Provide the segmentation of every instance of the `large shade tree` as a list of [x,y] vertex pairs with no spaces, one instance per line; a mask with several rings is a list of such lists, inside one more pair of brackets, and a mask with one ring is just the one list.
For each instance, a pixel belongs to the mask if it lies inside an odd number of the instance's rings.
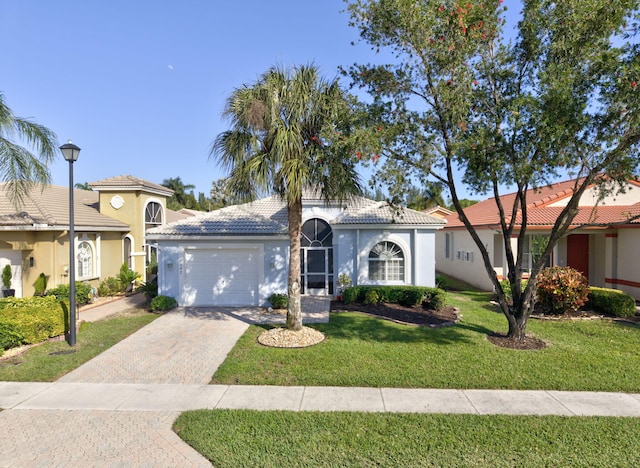
[[[579,199],[589,186],[599,187],[602,194],[616,190],[637,170],[640,133],[640,63],[637,40],[637,0],[523,0],[517,28],[505,32],[506,14],[501,0],[355,0],[348,7],[353,25],[374,50],[385,52],[389,63],[357,64],[347,70],[355,84],[367,90],[372,97],[367,113],[379,124],[387,177],[397,174],[396,183],[414,178],[441,181],[449,190],[452,203],[477,246],[509,325],[508,336],[516,341],[524,339],[527,320],[534,303],[536,278],[553,248],[568,231],[577,212]],[[575,178],[572,195],[554,223],[544,250],[532,266],[529,283],[522,283],[522,265],[527,227],[527,190],[545,186],[561,176]],[[488,250],[465,215],[460,196],[462,187],[481,195],[491,194],[501,215],[501,231],[513,301],[508,301],[492,265]],[[509,203],[499,197],[505,190],[516,193]],[[517,237],[516,249],[512,249],[511,237]]]
[[354,127],[353,99],[340,88],[337,80],[329,81],[322,78],[314,65],[292,67],[289,71],[275,66],[266,72],[253,84],[236,89],[227,100],[223,115],[231,121],[231,129],[218,135],[213,144],[212,153],[229,173],[228,187],[245,200],[251,200],[260,194],[275,193],[286,202],[288,218],[289,249],[287,328],[296,331],[302,328],[300,296],[300,241],[302,222],[302,197],[305,190],[317,191],[325,201],[342,200],[360,192],[359,178],[355,169],[355,148],[363,149]]
[[56,135],[49,129],[28,119],[15,116],[12,111],[6,103],[3,93],[0,93],[0,179],[7,182],[7,193],[13,203],[19,204],[35,183],[50,183],[50,173],[48,165],[54,160],[58,150]]

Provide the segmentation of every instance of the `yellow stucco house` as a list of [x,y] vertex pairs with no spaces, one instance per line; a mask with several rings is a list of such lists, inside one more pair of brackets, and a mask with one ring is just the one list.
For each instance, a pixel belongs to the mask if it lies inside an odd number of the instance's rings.
[[[86,281],[95,287],[108,276],[117,276],[122,263],[127,262],[131,269],[145,275],[146,265],[155,256],[154,246],[146,243],[145,233],[149,229],[190,215],[166,210],[166,199],[172,195],[173,191],[163,186],[131,176],[124,175],[97,181],[89,184],[93,191],[74,190],[75,245],[76,259],[74,267],[77,281]],[[48,276],[48,289],[69,283],[69,196],[68,187],[52,186],[36,186],[17,208],[10,203],[5,193],[6,185],[0,183],[0,270],[10,263],[13,275],[11,287],[18,298],[34,295],[34,283],[41,272]]]

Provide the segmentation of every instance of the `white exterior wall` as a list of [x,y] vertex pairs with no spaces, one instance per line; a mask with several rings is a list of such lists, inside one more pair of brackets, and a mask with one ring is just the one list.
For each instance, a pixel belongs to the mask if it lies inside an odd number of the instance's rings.
[[[435,249],[436,255],[436,269],[437,271],[459,279],[483,290],[492,291],[493,286],[488,276],[479,250],[470,235],[466,230],[454,230],[446,231],[442,230],[437,232]],[[483,230],[478,232],[481,239],[487,248],[489,253],[489,257],[493,260],[493,239],[494,231],[490,230]],[[453,253],[452,258],[445,258],[445,236],[446,232],[453,233]],[[498,274],[502,274],[502,269],[500,268]]]
[[[587,206],[606,205],[611,206],[632,205],[638,202],[640,193],[640,187],[634,184],[627,183],[625,187],[625,193],[621,193],[607,196],[600,202],[598,198],[598,191],[593,187],[586,190],[583,194],[579,202],[579,206]],[[565,206],[567,205],[571,197],[567,196],[549,205],[550,207]]]
[[640,300],[640,229],[619,229],[617,240],[617,279],[618,281],[616,289],[621,290],[632,296],[637,300]]

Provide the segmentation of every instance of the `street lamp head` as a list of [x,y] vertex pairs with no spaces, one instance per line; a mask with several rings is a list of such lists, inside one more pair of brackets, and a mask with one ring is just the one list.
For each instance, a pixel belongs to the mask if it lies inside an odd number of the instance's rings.
[[63,154],[64,159],[70,162],[74,162],[78,159],[80,148],[74,144],[73,144],[71,140],[67,140],[69,142],[59,147]]

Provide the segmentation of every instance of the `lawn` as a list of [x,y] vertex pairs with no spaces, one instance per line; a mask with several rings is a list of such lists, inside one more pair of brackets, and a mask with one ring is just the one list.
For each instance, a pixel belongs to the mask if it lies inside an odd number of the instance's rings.
[[139,309],[132,309],[126,312],[101,321],[82,323],[77,338],[76,346],[72,349],[65,341],[49,342],[34,347],[19,355],[0,360],[0,381],[50,382],[55,380],[86,362],[149,323],[159,316]]
[[515,350],[496,347],[485,338],[489,332],[506,332],[507,321],[489,302],[489,294],[481,292],[450,292],[448,301],[459,308],[463,318],[456,326],[434,329],[402,325],[355,313],[332,313],[329,324],[312,325],[326,334],[326,340],[319,345],[302,349],[282,349],[261,347],[255,340],[264,327],[251,326],[212,378],[212,383],[260,385],[289,385],[489,389],[533,389],[640,392],[640,375],[637,365],[640,360],[640,326],[607,320],[573,321],[545,321],[530,319],[527,331],[546,342],[547,348],[540,350]]
[[640,419],[626,418],[450,415],[289,412],[261,412],[241,410],[202,411],[184,412],[175,422],[174,431],[216,466],[465,466],[489,466],[502,467],[525,466],[640,466]]

